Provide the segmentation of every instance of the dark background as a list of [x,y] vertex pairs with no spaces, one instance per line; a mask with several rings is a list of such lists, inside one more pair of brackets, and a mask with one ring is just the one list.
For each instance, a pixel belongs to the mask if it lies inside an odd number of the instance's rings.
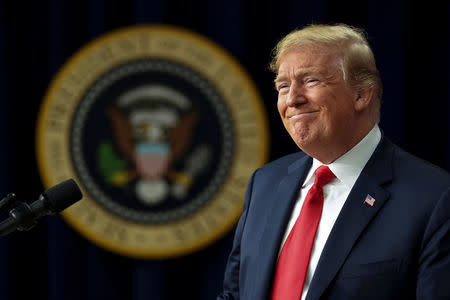
[[[225,48],[247,69],[262,95],[269,118],[271,134],[270,160],[296,150],[281,124],[276,108],[276,96],[273,86],[273,75],[267,69],[271,50],[279,39],[293,29],[311,23],[332,23],[341,22],[366,28],[384,83],[384,94],[381,118],[381,128],[390,139],[410,152],[450,171],[449,48],[449,6],[447,1],[403,1],[387,0],[345,1],[317,0],[311,1],[279,0],[275,1],[205,0],[161,0],[149,1],[87,0],[67,1],[47,0],[23,2],[2,0],[0,7],[0,198],[13,191],[21,200],[34,201],[44,189],[37,170],[35,152],[35,130],[37,115],[45,92],[52,78],[67,59],[86,43],[108,31],[129,25],[158,23],[176,25],[192,30],[211,39]],[[36,229],[28,233],[15,233],[0,239],[0,299],[213,299],[220,290],[227,256],[232,240],[232,233],[202,251],[180,258],[159,261],[130,259],[107,252],[90,243],[73,230],[58,216],[52,216],[42,221]]]

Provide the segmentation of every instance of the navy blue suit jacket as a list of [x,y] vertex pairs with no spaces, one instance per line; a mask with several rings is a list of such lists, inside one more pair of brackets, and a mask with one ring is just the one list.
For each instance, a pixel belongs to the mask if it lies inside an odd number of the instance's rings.
[[[450,174],[403,151],[383,137],[380,143],[358,178],[345,203],[328,238],[309,288],[307,299],[450,299]],[[234,242],[225,273],[224,290],[218,299],[261,300],[270,298],[273,277],[281,241],[300,187],[312,163],[312,158],[300,152],[282,158],[256,170],[250,178],[245,200],[243,213],[236,230]],[[368,194],[376,199],[373,207],[363,202]]]

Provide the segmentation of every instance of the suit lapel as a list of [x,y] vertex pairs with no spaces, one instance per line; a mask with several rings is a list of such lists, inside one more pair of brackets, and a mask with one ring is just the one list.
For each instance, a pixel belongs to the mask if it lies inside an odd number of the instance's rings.
[[256,275],[259,279],[259,286],[266,288],[261,299],[268,298],[271,289],[274,267],[276,263],[280,245],[282,239],[291,213],[297,197],[300,186],[303,182],[312,164],[312,158],[305,156],[290,165],[287,169],[287,175],[282,179],[278,185],[276,193],[276,198],[271,200],[268,205],[263,236],[259,248],[258,271]]
[[[388,199],[390,194],[381,186],[392,179],[392,164],[391,164],[393,149],[389,141],[383,138],[376,150],[358,178],[345,203],[334,225],[323,250],[309,288],[306,300],[319,299],[332,281],[343,264],[358,238],[372,219],[377,213]],[[364,202],[368,194],[375,199],[375,204],[371,206]]]

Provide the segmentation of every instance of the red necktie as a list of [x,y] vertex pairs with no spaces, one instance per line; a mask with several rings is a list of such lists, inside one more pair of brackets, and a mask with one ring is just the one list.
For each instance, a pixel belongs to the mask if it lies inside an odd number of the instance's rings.
[[307,194],[300,213],[284,244],[279,257],[275,275],[272,293],[272,300],[300,300],[306,276],[315,236],[322,212],[323,204],[323,191],[322,187],[330,182],[335,176],[327,166],[320,166],[315,172],[316,175],[314,184],[310,189]]

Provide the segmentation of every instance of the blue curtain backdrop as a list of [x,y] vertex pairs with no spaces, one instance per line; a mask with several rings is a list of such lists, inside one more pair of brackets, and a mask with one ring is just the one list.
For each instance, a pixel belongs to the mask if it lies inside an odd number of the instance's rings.
[[[267,69],[271,49],[280,38],[293,29],[309,23],[331,23],[342,22],[366,28],[384,83],[384,96],[381,119],[381,127],[390,139],[412,153],[450,170],[450,156],[449,39],[449,7],[447,1],[438,2],[377,0],[311,1],[288,0],[266,1],[216,0],[139,0],[129,1],[107,0],[86,0],[68,1],[48,0],[23,2],[2,0],[0,6],[0,198],[13,191],[23,200],[34,201],[44,189],[37,170],[35,154],[35,124],[43,96],[51,80],[63,63],[83,45],[102,34],[114,29],[135,24],[170,24],[186,28],[208,37],[224,47],[247,69],[261,93],[269,117],[271,136],[270,160],[297,150],[283,128],[276,110],[276,96],[273,86],[273,76]],[[232,240],[232,232],[204,250],[180,258],[156,261],[131,259],[110,253],[90,243],[73,230],[58,215],[46,219],[30,233],[15,233],[0,239],[0,299],[129,299],[133,300],[192,299],[214,299],[221,288],[224,268]]]

